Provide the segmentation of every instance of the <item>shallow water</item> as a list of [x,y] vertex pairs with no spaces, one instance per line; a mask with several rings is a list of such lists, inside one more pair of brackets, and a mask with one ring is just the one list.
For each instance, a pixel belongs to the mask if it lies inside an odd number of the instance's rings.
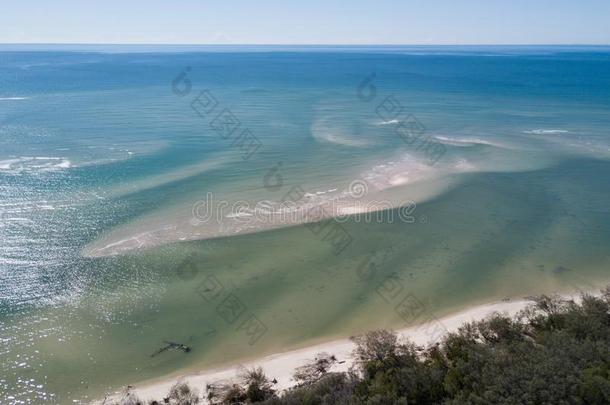
[[[369,329],[426,322],[432,334],[443,328],[434,320],[453,310],[496,299],[603,285],[608,279],[610,140],[610,52],[604,48],[391,48],[331,49],[206,49],[134,51],[130,49],[54,50],[3,49],[0,55],[0,337],[0,403],[85,401],[130,383],[216,364],[235,361]],[[379,222],[351,216],[311,225],[289,226],[312,218],[287,223],[242,221],[226,212],[219,221],[193,222],[193,204],[212,192],[217,200],[278,203],[297,185],[306,193],[298,207],[320,207],[335,201],[341,213],[358,213],[362,201],[387,201],[393,208],[384,212]],[[209,128],[210,117],[200,117],[189,105],[205,88],[260,141],[261,146],[246,160],[243,148]],[[412,115],[425,127],[424,136],[445,148],[441,157],[433,163],[425,150],[402,140],[395,130]],[[180,96],[171,82],[189,66],[190,93]],[[192,353],[169,351],[151,357],[167,340],[189,344]],[[395,119],[379,106],[390,95],[402,105],[401,114]],[[327,233],[339,224],[350,242],[338,247]],[[349,194],[354,181],[367,188],[364,196]],[[369,100],[368,84],[375,85],[375,97]]]

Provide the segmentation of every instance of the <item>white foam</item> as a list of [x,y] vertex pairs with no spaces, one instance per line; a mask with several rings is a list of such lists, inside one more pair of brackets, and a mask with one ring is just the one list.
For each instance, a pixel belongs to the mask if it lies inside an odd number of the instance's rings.
[[4,101],[19,100],[25,100],[30,98],[28,97],[0,97],[0,101]]
[[4,160],[0,161],[0,170],[10,170],[12,165],[20,161],[20,159],[7,159],[9,160]]
[[477,145],[484,145],[496,147],[501,148],[509,148],[509,146],[505,144],[498,142],[492,141],[487,139],[483,139],[474,137],[460,138],[440,136],[434,136],[434,138],[445,144],[460,147],[467,147]]
[[250,217],[254,214],[246,212],[245,212],[238,212],[236,213],[227,214],[226,217],[228,218],[237,218]]
[[395,119],[391,119],[393,120],[383,121],[376,124],[379,125],[389,125],[396,124],[400,123],[400,120]]
[[346,215],[353,215],[362,213],[364,211],[361,207],[355,206],[346,206],[344,207],[339,207],[337,210],[339,215],[343,216]]
[[0,161],[0,170],[6,171],[10,171],[14,173],[27,172],[40,172],[60,170],[67,169],[73,166],[68,159],[61,157],[35,156],[34,157],[28,156],[22,156],[24,157],[13,158]]
[[523,133],[530,134],[542,135],[547,134],[558,134],[567,133],[570,131],[558,129],[535,129],[533,130],[529,130],[523,131]]
[[71,167],[71,162],[68,160],[63,160],[62,162],[54,166],[54,167],[59,168],[66,169]]

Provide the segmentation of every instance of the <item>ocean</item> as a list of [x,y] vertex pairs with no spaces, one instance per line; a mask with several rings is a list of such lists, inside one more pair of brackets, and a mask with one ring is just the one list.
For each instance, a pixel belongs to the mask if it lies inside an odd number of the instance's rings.
[[[84,403],[132,384],[260,356],[373,329],[423,324],[435,340],[443,331],[441,316],[480,303],[552,292],[596,289],[609,281],[610,250],[610,46],[272,46],[0,45],[0,403]],[[169,341],[188,345],[192,351],[164,350]]]

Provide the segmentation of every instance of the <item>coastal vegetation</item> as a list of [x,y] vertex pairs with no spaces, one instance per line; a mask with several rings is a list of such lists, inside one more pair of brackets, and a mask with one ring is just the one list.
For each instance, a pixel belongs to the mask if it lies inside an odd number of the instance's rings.
[[[297,385],[281,394],[273,388],[274,384],[260,368],[246,371],[236,383],[206,387],[207,398],[192,396],[194,391],[187,387],[174,388],[168,397],[159,403],[182,404],[210,403],[219,405],[256,403],[270,405],[315,404],[575,404],[610,404],[610,286],[597,295],[582,294],[579,300],[570,300],[555,296],[537,296],[530,306],[513,317],[497,314],[480,321],[465,324],[458,330],[448,334],[438,343],[425,347],[419,347],[408,341],[402,341],[396,333],[379,329],[354,338],[353,367],[347,372],[332,372],[336,359],[331,354],[321,354],[310,363],[297,369],[294,376]],[[191,393],[178,398],[175,391]]]

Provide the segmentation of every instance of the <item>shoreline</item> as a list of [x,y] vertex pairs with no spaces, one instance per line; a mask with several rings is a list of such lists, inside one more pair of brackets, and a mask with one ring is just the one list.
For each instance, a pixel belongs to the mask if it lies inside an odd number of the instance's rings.
[[[197,372],[145,381],[130,386],[132,392],[144,401],[156,400],[161,402],[176,382],[184,382],[198,390],[199,394],[205,396],[203,391],[207,384],[230,381],[236,379],[240,370],[261,367],[270,380],[276,379],[275,390],[281,392],[295,385],[292,376],[296,368],[314,360],[319,353],[327,353],[336,357],[338,361],[329,371],[336,372],[347,371],[353,364],[351,353],[355,346],[349,338],[343,338],[264,356],[257,359],[201,370]],[[533,302],[523,297],[522,299],[497,301],[485,304],[476,305],[439,318],[430,318],[426,322],[396,330],[402,339],[407,338],[417,345],[426,345],[432,343],[449,332],[456,331],[459,327],[468,322],[481,320],[494,313],[500,313],[513,316]],[[124,390],[107,394],[105,398],[93,401],[94,404],[106,404],[119,400]],[[559,294],[564,298],[575,298],[580,294]],[[432,333],[431,330],[438,330],[440,325],[443,330],[441,334]],[[592,290],[583,292],[594,293]]]

